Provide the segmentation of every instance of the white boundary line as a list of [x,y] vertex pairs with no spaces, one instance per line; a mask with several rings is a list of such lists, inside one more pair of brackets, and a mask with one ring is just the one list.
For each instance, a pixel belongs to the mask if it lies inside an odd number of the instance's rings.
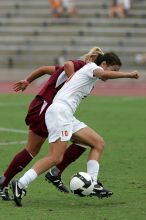
[[1,103],[0,101],[0,107],[11,107],[22,106],[26,106],[24,102],[24,104],[20,104],[19,102],[19,104],[15,103],[17,104],[13,103],[12,104],[10,103]]
[[[16,133],[27,134],[28,132],[29,131],[17,129],[11,128],[0,128],[0,132],[9,132]],[[25,144],[28,142],[25,140],[21,140],[23,141],[12,141],[8,142],[10,141],[4,142],[0,142],[0,146],[9,145],[21,144]]]
[[27,134],[29,132],[25,130],[16,129],[12,128],[0,128],[0,131],[9,132],[16,133],[20,133]]
[[21,144],[26,144],[27,142],[25,139],[24,141],[20,141],[6,142],[0,142],[0,146],[6,145],[10,145]]

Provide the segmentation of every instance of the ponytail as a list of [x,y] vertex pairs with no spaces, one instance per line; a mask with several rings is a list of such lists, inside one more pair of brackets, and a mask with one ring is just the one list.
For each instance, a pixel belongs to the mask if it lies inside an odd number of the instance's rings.
[[92,48],[91,48],[89,52],[86,54],[82,56],[82,59],[86,62],[92,62],[98,57],[105,54],[103,52],[99,47],[94,47]]

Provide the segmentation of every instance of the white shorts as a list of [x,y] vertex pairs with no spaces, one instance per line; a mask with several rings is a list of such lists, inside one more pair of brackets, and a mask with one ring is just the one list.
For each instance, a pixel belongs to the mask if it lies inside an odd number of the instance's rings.
[[72,134],[87,126],[82,122],[81,122],[74,117],[69,107],[64,104],[60,103],[54,103],[50,105],[46,112],[45,116],[45,120],[49,135],[48,136],[49,143],[55,142],[55,141],[59,139],[62,141],[69,141],[71,138]]

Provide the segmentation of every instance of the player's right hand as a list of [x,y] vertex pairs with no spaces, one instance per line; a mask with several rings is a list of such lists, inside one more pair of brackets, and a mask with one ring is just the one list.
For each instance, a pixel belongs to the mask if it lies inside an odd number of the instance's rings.
[[16,82],[13,87],[13,90],[16,92],[20,91],[24,91],[27,87],[29,84],[30,83],[26,80],[21,80],[17,82]]

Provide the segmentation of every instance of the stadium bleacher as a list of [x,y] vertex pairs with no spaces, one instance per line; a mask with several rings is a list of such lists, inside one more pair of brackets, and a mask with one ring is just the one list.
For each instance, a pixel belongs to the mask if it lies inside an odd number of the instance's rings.
[[65,18],[52,18],[51,8],[47,0],[0,0],[0,57],[1,81],[12,80],[16,80],[23,77],[24,74],[29,71],[42,65],[53,65],[57,57],[61,54],[65,54],[67,60],[79,57],[88,51],[91,47],[96,45],[101,47],[105,51],[115,51],[120,56],[125,68],[128,69],[144,69],[146,65],[139,65],[134,62],[134,58],[136,54],[146,52],[146,5],[145,1],[133,1],[132,7],[127,17],[125,18],[108,18],[108,10],[110,1],[102,0],[103,1],[91,0],[80,0],[76,1],[76,5],[78,13],[75,17]]

